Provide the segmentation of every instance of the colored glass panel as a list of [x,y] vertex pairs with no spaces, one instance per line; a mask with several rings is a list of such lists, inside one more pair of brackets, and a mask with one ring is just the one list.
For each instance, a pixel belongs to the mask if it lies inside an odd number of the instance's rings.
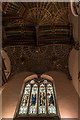
[[20,114],[26,114],[27,113],[27,109],[30,95],[30,91],[31,87],[29,83],[28,85],[25,86],[24,92],[20,106],[19,113]]
[[46,80],[44,80],[43,83],[45,83],[45,84],[49,82]]
[[45,87],[42,83],[40,86],[39,95],[39,114],[46,114],[46,94]]
[[[38,110],[38,114],[47,114],[47,112],[46,107],[48,106],[48,114],[54,114],[52,113],[56,114],[56,109],[54,95],[53,87],[51,83],[50,82],[49,84],[47,80],[43,80],[43,83],[40,85],[39,90],[39,101],[38,98],[38,86],[35,82],[35,80],[32,80],[31,79],[30,84],[27,84],[26,84],[22,98],[20,105],[19,111],[19,115],[23,115],[28,113],[29,114],[37,114],[37,104],[39,105]],[[29,85],[32,84],[32,86],[31,97],[30,95],[31,85]],[[46,106],[46,97],[47,99],[47,104],[49,105]],[[28,109],[28,105],[29,107],[29,112]],[[46,90],[47,88],[47,92],[46,94]],[[29,102],[30,99],[30,104]]]
[[38,91],[38,87],[35,83],[35,85],[33,85],[31,94],[30,105],[29,110],[29,114],[37,114],[37,103]]
[[55,100],[54,99],[53,88],[51,84],[48,84],[47,87],[47,95],[48,107],[48,114],[54,113],[55,115],[56,113]]
[[33,80],[31,80],[30,83],[33,84],[36,82]]

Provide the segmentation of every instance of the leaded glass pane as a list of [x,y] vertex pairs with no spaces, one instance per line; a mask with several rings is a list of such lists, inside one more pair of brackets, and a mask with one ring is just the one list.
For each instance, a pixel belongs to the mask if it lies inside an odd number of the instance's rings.
[[35,83],[35,85],[33,85],[31,94],[30,105],[29,110],[29,114],[37,114],[37,103],[38,91],[38,87]]
[[20,105],[19,114],[26,114],[27,112],[28,104],[30,95],[30,91],[31,87],[29,83],[27,86],[26,84],[24,91],[21,103]]
[[[38,83],[40,84],[39,87],[39,93],[38,90],[38,86],[36,82],[34,81],[36,80],[31,80],[30,83],[26,84],[22,98],[20,105],[19,111],[19,115],[32,114],[37,114],[37,111],[39,115],[40,114],[47,114],[47,108],[48,106],[48,114],[52,114],[50,113],[54,114],[52,113],[56,114],[56,109],[54,96],[53,87],[51,83],[48,83],[48,80],[43,80],[43,82],[41,85],[40,82]],[[39,94],[39,99],[38,96],[38,92]],[[32,85],[32,90],[31,88]],[[47,97],[47,101],[46,99]],[[38,111],[37,110],[38,107]],[[47,102],[47,105],[46,104]]]
[[30,83],[33,84],[36,82],[33,80],[31,80]]
[[51,84],[48,84],[47,87],[47,95],[48,107],[48,114],[54,113],[55,115],[56,113],[55,100],[54,99],[53,88]]
[[46,80],[44,80],[43,83],[48,83],[48,81]]
[[39,95],[39,114],[46,114],[46,92],[45,87],[42,83],[40,86]]

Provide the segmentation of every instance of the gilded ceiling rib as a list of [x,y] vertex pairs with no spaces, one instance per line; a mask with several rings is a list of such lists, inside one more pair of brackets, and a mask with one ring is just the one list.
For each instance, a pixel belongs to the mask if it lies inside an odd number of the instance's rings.
[[5,5],[5,9],[4,7],[3,11],[6,15],[6,11],[8,7],[9,3],[8,1]]
[[[53,19],[53,23],[57,16],[58,18],[59,16],[63,14],[62,13],[66,12],[65,9],[66,8],[61,8],[63,9],[58,10]],[[64,19],[66,17],[62,16],[63,18]],[[60,18],[59,17],[59,19],[60,19]],[[68,21],[68,20],[67,19],[67,21]],[[65,23],[66,23],[66,22],[65,21]]]

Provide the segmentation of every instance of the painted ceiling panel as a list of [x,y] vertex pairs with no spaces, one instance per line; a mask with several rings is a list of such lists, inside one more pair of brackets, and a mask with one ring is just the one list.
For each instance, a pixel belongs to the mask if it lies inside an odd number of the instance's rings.
[[3,36],[3,46],[9,45],[24,44],[28,45],[29,44],[33,45],[34,44],[35,46],[39,45],[54,44],[56,40],[57,45],[58,43],[65,44],[70,44],[72,39],[72,29],[68,19],[68,4],[70,3],[64,2],[5,2],[4,4],[4,1],[2,5],[3,9],[3,17],[2,15],[4,29],[3,33],[3,35],[5,31],[6,39],[6,41],[4,35]]

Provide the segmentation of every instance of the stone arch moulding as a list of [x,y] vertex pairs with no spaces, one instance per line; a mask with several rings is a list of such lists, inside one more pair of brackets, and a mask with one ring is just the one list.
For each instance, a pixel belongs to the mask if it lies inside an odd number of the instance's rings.
[[35,78],[39,78],[38,77],[36,74],[32,74],[34,75],[31,75],[25,78],[24,82],[28,82],[27,81]]
[[76,15],[73,7],[73,2],[71,2],[71,8],[72,14],[76,17],[78,17],[77,13]]
[[37,78],[39,77],[35,74],[28,76],[24,79],[23,85],[21,90],[20,97],[20,99],[23,92],[24,87],[26,82],[35,78]]
[[53,83],[54,80],[51,76],[46,74],[42,74],[41,77],[42,78],[51,80]]
[[[55,91],[55,84],[53,84],[53,78],[51,76],[44,74],[41,75],[40,80],[36,74],[34,74],[27,77],[24,80],[20,96],[19,98],[19,100],[17,105],[16,110],[13,118],[14,118],[14,120],[16,120],[17,118],[22,118],[22,119],[25,119],[28,118],[29,119],[30,118],[30,119],[33,119],[34,116],[34,120],[36,119],[36,117],[45,117],[47,115],[47,117],[53,118],[53,117],[59,119],[60,116],[60,114],[59,114],[59,109],[58,109],[57,102],[56,102],[56,92],[54,92]],[[31,102],[32,101],[32,97],[34,97],[34,95],[36,95],[36,99],[37,99],[36,103],[34,104],[34,105],[32,105],[32,102]],[[26,111],[24,105],[23,104],[25,104],[25,102],[24,102],[26,100],[26,98],[25,98],[25,94],[27,95],[27,104],[26,104]],[[44,95],[44,98],[45,100],[44,101],[45,101],[45,104],[43,105],[43,103],[42,102],[40,102],[42,100],[41,97],[43,98],[42,96]],[[49,97],[51,98],[51,96],[54,96],[52,98],[54,102],[52,104],[49,100],[51,100],[51,99],[49,99]],[[35,110],[32,110],[32,106],[34,109],[37,109],[37,112],[35,112]],[[30,113],[30,110],[34,111],[34,112],[32,112]],[[35,88],[38,92],[35,92]],[[36,106],[37,105],[37,108],[36,107],[33,107],[33,106]],[[45,106],[45,110],[43,110]],[[22,112],[22,111],[25,111],[25,112]],[[32,81],[34,81],[33,83]],[[26,90],[28,91],[26,92]],[[41,110],[43,111],[41,112]],[[43,113],[45,114],[43,115]],[[39,82],[38,79],[39,79]],[[42,106],[43,106],[43,109]],[[29,117],[32,117],[32,118]],[[43,86],[45,86],[43,87]],[[34,90],[33,89],[34,88]],[[42,89],[42,88],[44,88]],[[44,92],[46,92],[44,93]],[[40,95],[42,95],[40,96]],[[35,104],[37,104],[35,105]],[[23,105],[23,107],[22,106]],[[44,112],[44,111],[46,111]],[[52,114],[52,113],[54,113]],[[49,114],[51,114],[49,115]],[[31,116],[31,115],[33,115]],[[36,86],[35,85],[36,85]],[[34,87],[35,86],[35,87]],[[44,90],[43,89],[44,89]],[[34,92],[33,91],[34,91]],[[51,93],[50,92],[51,92]],[[39,101],[40,100],[40,101]],[[41,104],[42,104],[42,105]],[[23,107],[24,107],[24,108]]]

